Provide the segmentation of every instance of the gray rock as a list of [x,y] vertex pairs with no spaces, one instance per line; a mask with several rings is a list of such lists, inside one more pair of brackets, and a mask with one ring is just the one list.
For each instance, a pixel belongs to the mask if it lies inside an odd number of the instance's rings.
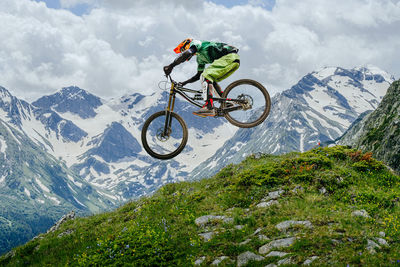
[[242,266],[246,265],[249,261],[261,261],[265,259],[265,258],[261,256],[256,254],[249,251],[248,251],[241,254],[237,257],[237,266]]
[[229,259],[229,257],[225,256],[221,256],[219,257],[212,262],[211,265],[213,265],[217,266],[224,261]]
[[252,155],[254,158],[255,159],[259,159],[264,155],[266,154],[259,152],[255,152],[257,153],[253,153]]
[[205,261],[206,257],[204,256],[203,256],[199,258],[195,261],[194,265],[198,266],[199,265],[200,265]]
[[291,191],[296,194],[299,193],[304,192],[304,188],[300,186],[297,186]]
[[366,248],[370,254],[374,254],[376,253],[375,249],[377,248],[378,249],[382,248],[381,247],[373,241],[372,240],[368,240],[367,246]]
[[278,199],[281,195],[282,194],[286,191],[282,190],[276,190],[278,191],[269,192],[267,197],[266,195],[265,199],[264,197],[262,201],[266,202],[267,201],[273,199],[273,200]]
[[209,223],[218,223],[222,221],[224,223],[233,223],[234,219],[230,217],[220,216],[210,215],[206,215],[200,217],[195,220],[195,224],[200,227],[204,226]]
[[262,241],[266,241],[271,239],[266,236],[262,234],[260,234],[259,236],[258,234],[258,239]]
[[63,237],[64,236],[70,235],[75,232],[73,231],[75,230],[68,229],[70,230],[68,230],[64,232],[59,234],[58,237],[59,238]]
[[284,258],[286,259],[279,260],[277,264],[278,264],[278,266],[285,264],[294,264],[294,262],[292,258]]
[[379,236],[383,238],[387,235],[384,234],[386,233],[382,231],[380,233],[379,231]]
[[259,248],[259,253],[262,254],[267,254],[270,250],[274,249],[278,249],[288,247],[295,243],[296,238],[295,237],[291,237],[289,238],[275,240]]
[[258,228],[253,234],[253,235],[257,235],[259,233],[263,230],[262,228]]
[[363,210],[358,210],[353,212],[352,211],[352,216],[359,217],[370,218],[369,213],[368,215],[367,211]]
[[232,208],[228,208],[228,209],[224,211],[230,213],[234,211],[235,209],[235,207],[230,207]]
[[273,263],[269,264],[264,267],[277,267],[277,265]]
[[319,258],[318,256],[314,256],[306,260],[303,264],[304,265],[309,265],[314,261]]
[[234,219],[230,217],[227,217],[223,216],[224,218],[223,219],[223,223],[230,224],[232,224],[234,221]]
[[389,247],[389,245],[387,241],[385,239],[381,238],[376,238],[376,240],[379,244],[380,245],[382,246]]
[[74,211],[71,211],[71,212],[61,217],[61,219],[53,226],[46,232],[49,233],[57,231],[60,227],[61,225],[70,220],[76,219],[75,218],[76,215]]
[[32,240],[32,241],[37,240],[35,239],[42,240],[44,238],[43,234],[39,234],[39,235],[34,237]]
[[299,221],[289,220],[280,223],[276,225],[276,228],[281,231],[285,231],[290,228],[294,226],[300,225],[305,227],[307,228],[311,228],[313,227],[310,221]]
[[265,256],[266,257],[282,257],[280,258],[284,257],[290,253],[276,251],[272,251]]
[[212,239],[212,237],[216,234],[213,232],[205,232],[207,233],[202,233],[198,235],[200,236],[204,239],[203,240],[207,242],[208,241]]
[[242,225],[235,225],[234,228],[238,230],[241,230],[246,226]]
[[259,208],[263,208],[270,207],[270,206],[279,204],[279,202],[275,200],[271,200],[266,202],[264,201],[259,203],[256,207]]
[[8,252],[4,257],[4,259],[12,258],[15,257],[16,252],[14,251],[16,250],[12,250]]
[[248,244],[251,240],[252,239],[246,239],[246,240],[238,244],[240,245],[244,245]]
[[326,194],[327,192],[326,188],[323,187],[319,189],[319,192],[322,194]]

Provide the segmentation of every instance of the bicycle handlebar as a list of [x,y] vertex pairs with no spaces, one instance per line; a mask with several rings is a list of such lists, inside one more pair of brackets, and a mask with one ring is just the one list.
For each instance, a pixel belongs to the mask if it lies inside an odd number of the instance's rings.
[[179,82],[177,82],[174,80],[172,78],[170,74],[164,76],[168,77],[166,78],[169,79],[171,82],[172,83],[174,84],[174,86],[178,86]]
[[177,84],[177,82],[173,80],[170,74],[164,76],[168,77],[166,78],[169,79],[172,83]]

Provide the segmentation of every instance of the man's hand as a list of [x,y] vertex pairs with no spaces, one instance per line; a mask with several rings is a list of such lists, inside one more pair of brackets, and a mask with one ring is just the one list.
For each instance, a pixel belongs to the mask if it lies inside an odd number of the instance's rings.
[[165,75],[169,76],[168,75],[172,72],[173,67],[169,65],[168,66],[164,66],[164,69],[163,67]]

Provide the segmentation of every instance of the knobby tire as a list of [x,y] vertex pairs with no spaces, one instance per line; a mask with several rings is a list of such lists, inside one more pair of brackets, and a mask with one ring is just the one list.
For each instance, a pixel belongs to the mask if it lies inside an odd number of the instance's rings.
[[[260,117],[255,120],[251,122],[247,123],[240,122],[234,119],[229,113],[225,113],[225,118],[232,124],[238,127],[243,128],[251,128],[256,126],[262,123],[268,116],[270,111],[271,105],[271,100],[268,92],[265,87],[258,82],[250,79],[242,79],[233,82],[226,88],[222,96],[222,98],[229,98],[229,92],[239,85],[250,85],[255,87],[261,91],[264,97],[265,101],[265,108],[262,113]],[[226,105],[226,102],[222,104],[223,109]]]
[[164,160],[170,159],[180,154],[186,145],[188,138],[188,130],[186,124],[182,118],[177,114],[173,112],[171,112],[171,116],[177,120],[181,126],[183,131],[182,141],[181,142],[177,149],[172,152],[168,154],[160,154],[153,151],[148,144],[147,137],[147,132],[148,128],[152,121],[156,119],[161,116],[165,116],[166,115],[166,111],[160,111],[152,115],[146,120],[142,129],[141,136],[142,143],[144,148],[148,154],[155,158],[159,159]]

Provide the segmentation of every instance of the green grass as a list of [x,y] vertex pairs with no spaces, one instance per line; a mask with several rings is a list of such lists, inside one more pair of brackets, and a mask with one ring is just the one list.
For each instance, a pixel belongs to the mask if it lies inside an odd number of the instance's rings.
[[[258,249],[270,241],[263,241],[253,234],[258,228],[262,228],[262,233],[272,240],[292,236],[297,236],[296,244],[279,250],[290,253],[295,263],[300,264],[312,256],[320,256],[313,265],[360,266],[400,266],[400,177],[392,173],[380,162],[373,159],[369,153],[363,153],[343,147],[317,148],[306,153],[292,153],[281,156],[266,155],[258,159],[250,156],[240,164],[227,166],[213,177],[199,181],[168,184],[151,196],[127,204],[115,211],[66,222],[57,232],[46,235],[15,249],[15,256],[0,257],[1,266],[166,266],[191,266],[200,256],[206,256],[203,266],[209,266],[218,256],[227,256],[234,260],[243,252],[250,251],[258,254]],[[233,226],[219,221],[208,227],[219,233],[205,243],[199,234],[202,230],[194,222],[196,218],[208,214],[229,216],[234,219]],[[382,230],[391,247],[382,247],[373,256],[366,251],[367,240],[377,238]],[[270,192],[281,188],[286,191],[278,200],[280,204],[267,208],[256,208],[257,204]],[[308,220],[313,224],[313,228],[296,227],[281,233],[274,225],[286,220]],[[279,260],[275,257],[258,262],[251,262],[248,266],[263,266]],[[365,209],[371,218],[352,217],[352,211]],[[68,230],[73,230],[72,234],[58,238],[59,234]],[[297,193],[290,191],[300,185],[304,190]],[[226,260],[222,265],[233,266],[237,265]],[[319,193],[322,186],[327,190],[326,194]],[[247,239],[252,239],[247,244],[239,245]],[[239,231],[234,225],[243,225]]]

